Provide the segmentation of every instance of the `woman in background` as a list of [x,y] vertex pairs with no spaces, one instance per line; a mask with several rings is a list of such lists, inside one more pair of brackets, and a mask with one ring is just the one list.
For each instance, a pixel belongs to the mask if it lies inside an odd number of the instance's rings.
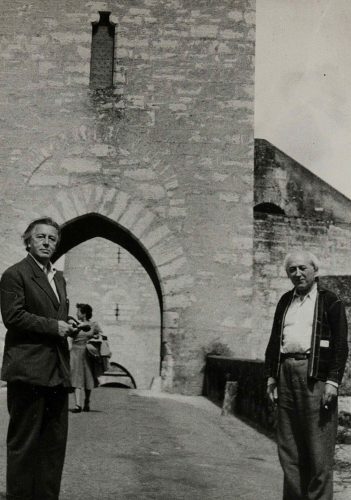
[[[88,304],[76,303],[77,311],[78,327],[79,329],[77,335],[72,339],[71,360],[71,384],[74,389],[75,407],[71,412],[78,413],[82,411],[90,411],[90,398],[92,389],[98,386],[98,381],[94,373],[93,363],[88,353],[87,346],[88,341],[96,339],[98,341],[101,334],[101,329],[96,322],[91,321],[92,315],[92,307]],[[84,405],[82,409],[82,393],[83,389],[85,393]]]

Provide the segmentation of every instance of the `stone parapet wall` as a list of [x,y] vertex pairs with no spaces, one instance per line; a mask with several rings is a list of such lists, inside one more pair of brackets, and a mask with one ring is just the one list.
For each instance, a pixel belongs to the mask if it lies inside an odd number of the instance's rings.
[[228,381],[235,381],[238,383],[236,396],[232,403],[232,413],[242,417],[260,428],[273,435],[276,423],[275,411],[266,396],[266,380],[264,376],[264,365],[262,361],[252,360],[245,360],[219,356],[208,356],[206,362],[203,394],[218,405],[222,405],[224,398],[226,383]]
[[[265,432],[272,437],[275,437],[276,421],[276,410],[266,396],[266,380],[264,376],[264,363],[261,361],[236,359],[227,357],[217,356],[208,356],[206,362],[203,395],[207,397],[216,404],[222,406],[224,400],[226,381],[237,381],[237,388],[235,396],[231,402],[231,408],[226,408],[232,413],[242,418],[260,430]],[[346,436],[349,443],[350,441],[350,420],[351,416],[350,411],[345,411],[344,408],[350,408],[345,400],[350,398],[343,397],[339,406],[339,429],[338,438],[339,442],[344,442]],[[350,390],[347,396],[351,396]]]

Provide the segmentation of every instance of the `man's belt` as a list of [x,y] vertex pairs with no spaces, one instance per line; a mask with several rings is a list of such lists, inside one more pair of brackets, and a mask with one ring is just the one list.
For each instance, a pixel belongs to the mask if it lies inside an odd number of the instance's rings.
[[296,352],[298,353],[282,353],[281,355],[281,359],[284,360],[288,358],[292,358],[296,360],[305,360],[309,358],[310,354],[311,353],[300,352]]

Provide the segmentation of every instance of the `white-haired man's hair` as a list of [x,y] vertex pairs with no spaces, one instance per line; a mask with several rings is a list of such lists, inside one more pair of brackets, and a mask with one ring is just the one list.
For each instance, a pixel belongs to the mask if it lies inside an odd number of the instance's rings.
[[296,250],[291,252],[285,257],[284,262],[284,267],[287,272],[288,270],[288,265],[294,256],[301,255],[305,256],[308,260],[313,266],[316,272],[317,271],[319,270],[320,264],[318,259],[312,252],[304,250]]

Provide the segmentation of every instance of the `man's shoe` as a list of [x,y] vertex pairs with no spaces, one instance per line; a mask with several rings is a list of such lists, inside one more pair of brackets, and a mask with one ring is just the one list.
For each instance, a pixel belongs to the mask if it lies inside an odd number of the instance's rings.
[[84,412],[88,412],[90,411],[90,407],[89,403],[85,403],[83,409]]
[[82,410],[81,406],[77,405],[76,405],[74,409],[73,408],[72,413],[78,413],[82,412]]

